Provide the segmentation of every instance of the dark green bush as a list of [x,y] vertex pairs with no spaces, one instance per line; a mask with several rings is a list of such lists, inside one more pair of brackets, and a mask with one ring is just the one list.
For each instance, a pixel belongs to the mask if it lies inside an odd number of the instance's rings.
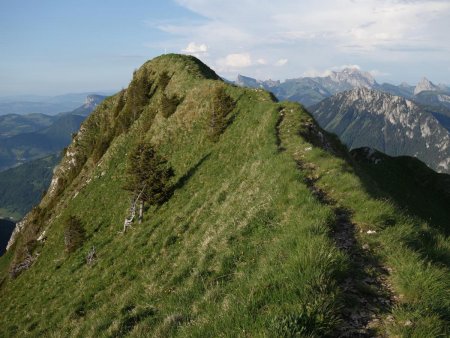
[[208,120],[207,131],[209,139],[214,142],[218,141],[220,136],[226,128],[228,124],[228,115],[231,113],[235,106],[235,103],[231,97],[225,92],[225,87],[220,85],[215,87],[212,92],[212,105]]
[[146,142],[140,142],[130,153],[127,163],[127,182],[124,188],[132,192],[136,198],[142,192],[140,196],[140,200],[145,203],[152,204],[159,204],[165,201],[171,192],[170,180],[174,175],[174,171],[169,165],[166,159],[158,154],[154,146]]
[[82,245],[86,237],[86,233],[81,220],[75,216],[69,216],[66,222],[64,229],[64,239],[65,249],[67,253],[73,252]]

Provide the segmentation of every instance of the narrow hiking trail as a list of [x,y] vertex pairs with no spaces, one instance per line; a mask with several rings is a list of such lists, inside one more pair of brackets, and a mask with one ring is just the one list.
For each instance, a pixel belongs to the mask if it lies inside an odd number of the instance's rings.
[[[388,317],[396,301],[392,286],[388,280],[389,272],[387,268],[382,265],[371,251],[369,245],[361,243],[361,236],[358,236],[359,227],[352,220],[352,211],[339,205],[339,202],[332,198],[330,193],[321,188],[318,183],[318,177],[315,173],[315,167],[313,163],[308,163],[302,155],[297,153],[293,156],[304,183],[313,196],[324,206],[331,209],[334,215],[333,221],[330,225],[330,236],[338,249],[342,251],[348,256],[351,263],[348,275],[340,282],[344,304],[341,314],[344,322],[336,333],[336,337],[368,337],[385,336],[379,329],[384,318]],[[309,123],[306,127],[309,135],[299,134],[312,146],[320,147],[326,151],[333,153],[333,147],[315,124]],[[276,144],[279,152],[285,151],[287,147],[283,143],[282,126],[286,113],[286,109],[281,109],[275,126]],[[310,147],[306,147],[305,151],[309,151]]]
[[316,185],[316,180],[313,175],[313,166],[296,160],[298,168],[304,176],[304,182],[310,191],[320,203],[331,208],[334,214],[334,221],[330,226],[330,234],[337,247],[348,255],[352,264],[350,275],[345,278],[341,285],[345,303],[345,307],[342,314],[344,321],[337,336],[342,337],[373,337],[380,334],[375,331],[381,322],[383,316],[387,315],[396,301],[387,278],[389,274],[388,270],[382,266],[370,252],[368,247],[359,243],[356,234],[358,227],[351,219],[352,211],[341,207],[323,190]]

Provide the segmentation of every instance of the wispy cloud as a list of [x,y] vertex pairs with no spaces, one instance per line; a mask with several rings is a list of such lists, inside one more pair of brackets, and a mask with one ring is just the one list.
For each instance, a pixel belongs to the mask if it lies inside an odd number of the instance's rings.
[[280,66],[278,67],[286,65],[288,63],[288,59],[284,58],[283,58],[281,59],[280,59],[275,62],[275,66]]
[[208,46],[207,48],[206,44],[197,44],[194,42],[190,42],[186,48],[181,50],[186,53],[206,53],[208,50]]
[[[195,13],[200,19],[190,22],[167,22],[158,24],[158,28],[184,42],[180,49],[191,50],[186,45],[198,40],[208,47],[207,54],[200,55],[219,71],[231,73],[235,70],[245,68],[251,73],[272,76],[276,74],[293,74],[296,68],[298,74],[317,68],[323,68],[339,62],[357,62],[365,65],[383,62],[398,62],[400,66],[420,58],[448,56],[450,21],[450,0],[319,0],[314,2],[285,0],[274,1],[260,0],[221,1],[217,0],[177,0],[178,4]],[[281,69],[280,65],[288,65]]]

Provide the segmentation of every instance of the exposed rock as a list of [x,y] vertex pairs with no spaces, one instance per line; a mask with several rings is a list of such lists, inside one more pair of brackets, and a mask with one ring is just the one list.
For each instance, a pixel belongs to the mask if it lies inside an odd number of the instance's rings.
[[15,242],[19,234],[25,226],[27,222],[27,218],[24,218],[23,220],[17,223],[11,236],[6,247],[7,252]]
[[[379,91],[362,88],[357,89],[337,94],[323,101],[311,108],[312,113],[322,128],[338,135],[343,142],[351,149],[366,147],[374,148],[391,156],[407,155],[416,157],[438,172],[450,173],[450,134],[428,110],[410,100]],[[372,157],[370,151],[367,156]],[[378,160],[374,158],[374,163]]]
[[89,252],[86,257],[86,262],[88,265],[92,265],[97,258],[96,251],[95,247],[93,246],[91,250]]
[[33,256],[31,254],[27,254],[25,258],[19,263],[13,265],[10,271],[10,277],[15,278],[24,271],[29,269],[33,264],[37,258],[38,258],[39,254],[37,254]]
[[439,87],[435,85],[425,77],[424,76],[416,86],[414,90],[414,95],[416,95],[423,91],[435,91],[439,90]]

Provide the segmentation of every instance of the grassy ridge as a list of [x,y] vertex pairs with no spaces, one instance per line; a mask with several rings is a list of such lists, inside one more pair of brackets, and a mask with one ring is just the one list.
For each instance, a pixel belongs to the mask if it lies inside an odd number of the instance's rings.
[[[114,335],[175,334],[186,336],[258,334],[297,333],[324,334],[333,330],[340,320],[339,312],[340,302],[336,279],[343,275],[347,265],[345,257],[339,253],[327,235],[330,211],[322,208],[299,180],[295,164],[286,154],[278,152],[274,130],[278,117],[278,108],[267,93],[227,87],[228,92],[237,102],[233,121],[217,143],[212,143],[206,138],[205,125],[209,89],[218,83],[202,80],[186,97],[176,113],[167,120],[157,114],[148,132],[142,132],[145,113],[126,135],[119,136],[111,145],[102,162],[92,175],[94,179],[72,199],[77,183],[65,191],[65,207],[52,225],[38,261],[32,269],[5,286],[1,293],[8,296],[0,301],[8,314],[8,321],[0,324],[5,335],[28,333],[32,336],[47,334],[82,336]],[[128,206],[128,195],[122,191],[125,153],[141,137],[146,137],[159,145],[178,175],[174,183],[178,187],[170,201],[160,208],[147,210],[143,224],[124,234],[118,234]],[[62,232],[64,216],[75,213],[84,221],[89,239],[80,250],[68,257],[64,255]],[[84,257],[92,246],[96,248],[98,259],[93,267],[85,266]],[[27,304],[28,316],[23,316],[21,304]]]
[[[152,60],[135,74],[135,78],[148,74],[153,94],[128,129],[119,132],[110,139],[102,134],[110,123],[114,124],[114,114],[125,119],[126,106],[117,109],[120,100],[115,97],[106,100],[84,125],[88,129],[75,139],[84,158],[83,167],[59,172],[73,176],[59,195],[48,195],[42,204],[51,206],[46,243],[38,245],[39,257],[33,267],[12,281],[4,278],[0,290],[0,305],[7,316],[0,317],[0,336],[71,336],[75,337],[156,336],[333,336],[345,323],[344,309],[350,303],[344,286],[345,279],[356,274],[349,255],[337,247],[331,233],[337,217],[333,208],[321,202],[307,184],[305,178],[315,176],[317,185],[340,205],[352,211],[351,219],[363,232],[357,235],[358,245],[369,244],[371,254],[393,269],[389,280],[398,296],[397,306],[375,328],[382,333],[423,336],[445,334],[448,327],[448,272],[446,267],[427,260],[410,245],[420,230],[427,231],[426,225],[402,214],[393,203],[371,197],[359,176],[360,172],[347,162],[300,137],[298,133],[313,121],[299,105],[275,103],[267,92],[233,87],[218,81],[214,73],[194,58],[171,55]],[[142,138],[156,145],[175,170],[174,195],[161,207],[152,207],[145,212],[143,223],[124,233],[120,233],[129,205],[129,195],[123,190],[126,154]],[[229,125],[216,143],[207,138],[208,113],[211,108],[211,94],[216,86],[226,86],[226,91],[237,103],[229,117]],[[87,238],[82,247],[70,255],[64,254],[63,221],[70,215],[78,215],[87,231]],[[163,94],[170,96],[176,93],[181,99],[176,111],[167,118],[161,113],[160,100]],[[94,143],[94,138],[108,140],[106,150],[99,162],[82,145]],[[0,259],[0,276],[4,276],[14,253],[10,252]],[[171,75],[170,81],[163,89],[156,85],[163,71]],[[92,265],[86,264],[86,255],[94,246],[97,257]],[[444,254],[447,241],[443,236],[439,241]],[[296,163],[300,160],[309,165],[300,171]],[[365,230],[376,230],[376,235],[366,235]],[[67,153],[63,165],[70,162]]]

